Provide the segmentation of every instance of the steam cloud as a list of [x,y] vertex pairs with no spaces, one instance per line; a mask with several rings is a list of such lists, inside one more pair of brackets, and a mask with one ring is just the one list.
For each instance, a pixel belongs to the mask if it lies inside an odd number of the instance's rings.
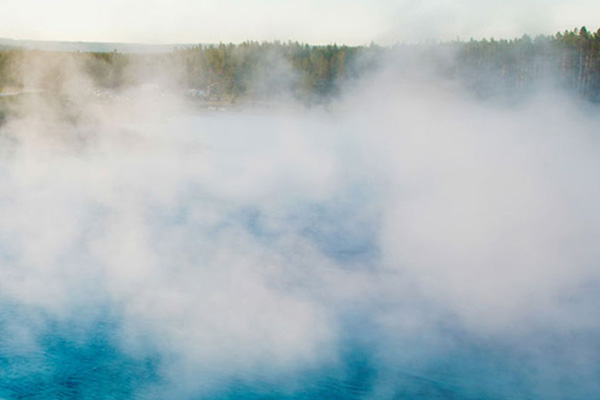
[[[91,83],[77,73],[66,91],[68,116],[59,101],[35,97],[1,127],[0,190],[0,360],[29,360],[0,375],[0,398],[26,393],[49,397],[66,389],[65,379],[77,379],[80,393],[99,396],[92,381],[130,372],[129,381],[111,389],[141,398],[229,398],[249,393],[255,396],[341,398],[391,398],[402,394],[432,398],[587,398],[600,392],[598,295],[600,218],[599,119],[596,110],[561,93],[545,91],[517,105],[479,103],[449,84],[427,77],[398,77],[384,71],[353,86],[330,110],[293,108],[199,113],[175,95],[151,96],[136,91],[110,101],[82,95]],[[57,354],[76,365],[72,371],[60,364]]]

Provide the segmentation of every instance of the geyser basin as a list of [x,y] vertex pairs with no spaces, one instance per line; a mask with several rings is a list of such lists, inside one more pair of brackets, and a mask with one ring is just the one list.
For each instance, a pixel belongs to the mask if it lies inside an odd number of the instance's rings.
[[348,99],[336,112],[302,111],[199,113],[155,103],[79,105],[84,117],[65,121],[50,112],[20,115],[0,127],[3,146],[0,167],[0,397],[7,398],[351,399],[355,398],[526,399],[582,399],[600,395],[598,295],[599,179],[597,134],[600,120],[564,99],[531,101],[516,110],[477,104],[430,87],[407,96],[396,90],[384,98],[369,91]]

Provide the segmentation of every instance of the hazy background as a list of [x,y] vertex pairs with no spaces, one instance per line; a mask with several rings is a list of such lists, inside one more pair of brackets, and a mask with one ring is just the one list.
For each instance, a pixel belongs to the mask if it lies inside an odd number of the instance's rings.
[[104,42],[185,43],[241,42],[247,40],[294,40],[316,44],[341,43],[349,45],[360,45],[375,41],[382,44],[431,40],[447,40],[492,37],[512,38],[524,35],[551,34],[578,26],[594,26],[600,13],[600,5],[594,0],[526,0],[522,1],[464,0],[426,1],[406,0],[375,0],[371,1],[349,0],[300,1],[294,0],[259,0],[255,1],[229,0],[224,1],[162,0],[141,1],[93,0],[82,1],[60,0],[51,3],[37,0],[1,0],[0,5],[0,37],[20,39]]

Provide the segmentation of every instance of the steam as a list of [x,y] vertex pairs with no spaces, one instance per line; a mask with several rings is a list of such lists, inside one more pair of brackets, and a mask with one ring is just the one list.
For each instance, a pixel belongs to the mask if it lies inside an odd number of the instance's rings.
[[[43,349],[45,338],[54,333],[84,345],[97,335],[99,322],[109,332],[107,341],[129,360],[156,360],[156,378],[141,388],[148,397],[218,396],[232,384],[254,390],[263,383],[282,396],[299,393],[311,379],[360,383],[356,391],[363,397],[388,398],[396,393],[416,393],[424,387],[469,398],[478,396],[564,398],[597,392],[598,326],[597,309],[600,211],[596,204],[600,189],[597,133],[600,125],[596,111],[563,94],[547,90],[516,106],[478,103],[447,82],[419,76],[397,77],[387,70],[354,86],[330,110],[294,108],[199,113],[173,91],[161,96],[134,89],[112,100],[90,96],[90,81],[74,65],[70,82],[61,89],[66,103],[41,95],[24,102],[0,130],[0,299],[3,331],[12,332],[1,346],[6,357],[32,357]],[[477,386],[461,379],[460,375],[482,375]],[[569,392],[558,387],[558,379],[578,387]],[[74,328],[64,334],[56,325]]]

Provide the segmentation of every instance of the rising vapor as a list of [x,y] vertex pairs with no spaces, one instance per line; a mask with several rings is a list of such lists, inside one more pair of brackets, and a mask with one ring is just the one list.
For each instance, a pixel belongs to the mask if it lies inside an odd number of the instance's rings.
[[479,101],[455,85],[422,72],[398,75],[392,60],[388,66],[354,84],[327,107],[282,106],[274,109],[251,108],[227,112],[198,110],[174,91],[154,92],[138,88],[109,99],[94,95],[93,83],[74,64],[59,99],[39,94],[21,103],[0,128],[0,364],[11,367],[0,373],[0,398],[315,398],[582,399],[600,393],[600,321],[596,315],[598,307],[600,211],[595,202],[600,194],[598,134],[600,123],[596,109],[554,89],[542,90],[523,101],[511,104]]

